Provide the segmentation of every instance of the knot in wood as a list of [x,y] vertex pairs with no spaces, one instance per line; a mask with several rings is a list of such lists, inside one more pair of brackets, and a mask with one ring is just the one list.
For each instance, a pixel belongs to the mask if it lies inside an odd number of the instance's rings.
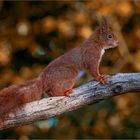
[[115,93],[120,93],[122,90],[123,89],[121,85],[115,85],[113,89],[111,90]]

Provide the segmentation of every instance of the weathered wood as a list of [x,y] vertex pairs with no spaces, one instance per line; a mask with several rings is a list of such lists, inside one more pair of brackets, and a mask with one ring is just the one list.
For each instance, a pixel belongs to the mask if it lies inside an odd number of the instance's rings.
[[13,113],[9,114],[9,115],[4,122],[0,124],[0,130],[6,129],[8,128],[32,123],[36,121],[43,120],[47,119],[54,116],[57,116],[65,112],[71,111],[80,108],[85,105],[95,103],[110,97],[125,93],[132,91],[140,91],[140,73],[119,73],[121,74],[116,74],[109,77],[109,83],[104,85],[99,83],[100,82],[92,81],[88,82],[78,87],[73,90],[73,94],[69,97],[63,97],[65,96],[57,97],[53,97],[45,98],[41,100],[33,102],[27,104],[19,110],[14,114]]

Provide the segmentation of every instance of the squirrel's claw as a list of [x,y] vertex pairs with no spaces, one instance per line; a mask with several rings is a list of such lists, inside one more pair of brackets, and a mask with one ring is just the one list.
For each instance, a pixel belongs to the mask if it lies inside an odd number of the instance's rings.
[[100,75],[94,79],[102,83],[103,84],[107,84],[108,82],[108,77],[110,76],[106,75]]

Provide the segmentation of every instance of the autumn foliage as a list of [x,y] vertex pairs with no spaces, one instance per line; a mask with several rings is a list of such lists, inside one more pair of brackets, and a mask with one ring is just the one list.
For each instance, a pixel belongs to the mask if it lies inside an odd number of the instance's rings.
[[[140,72],[140,9],[140,1],[134,1],[120,0],[114,1],[103,0],[93,1],[55,1],[41,1],[33,2],[35,1],[23,2],[9,2],[0,0],[0,5],[0,80],[0,87],[1,89],[12,84],[18,84],[37,76],[46,65],[52,60],[72,48],[77,46],[92,33],[99,23],[101,16],[107,16],[113,29],[116,33],[120,42],[119,48],[108,50],[104,56],[101,64],[100,71],[107,74],[119,72]],[[67,138],[71,139],[82,138],[125,138],[140,139],[140,109],[139,94],[127,94],[112,98],[95,105],[85,107],[76,111],[66,113],[56,118],[52,118],[48,120],[41,122],[0,132],[0,138],[17,138],[21,139],[46,138],[61,138],[65,139]],[[77,79],[78,79],[77,85],[92,79],[87,73],[81,72]]]

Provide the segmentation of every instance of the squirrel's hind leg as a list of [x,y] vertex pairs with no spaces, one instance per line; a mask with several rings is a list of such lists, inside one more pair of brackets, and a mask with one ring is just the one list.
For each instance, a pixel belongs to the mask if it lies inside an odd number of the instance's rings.
[[70,97],[70,93],[71,95],[73,91],[73,89],[68,89],[70,90],[65,91],[64,95]]

